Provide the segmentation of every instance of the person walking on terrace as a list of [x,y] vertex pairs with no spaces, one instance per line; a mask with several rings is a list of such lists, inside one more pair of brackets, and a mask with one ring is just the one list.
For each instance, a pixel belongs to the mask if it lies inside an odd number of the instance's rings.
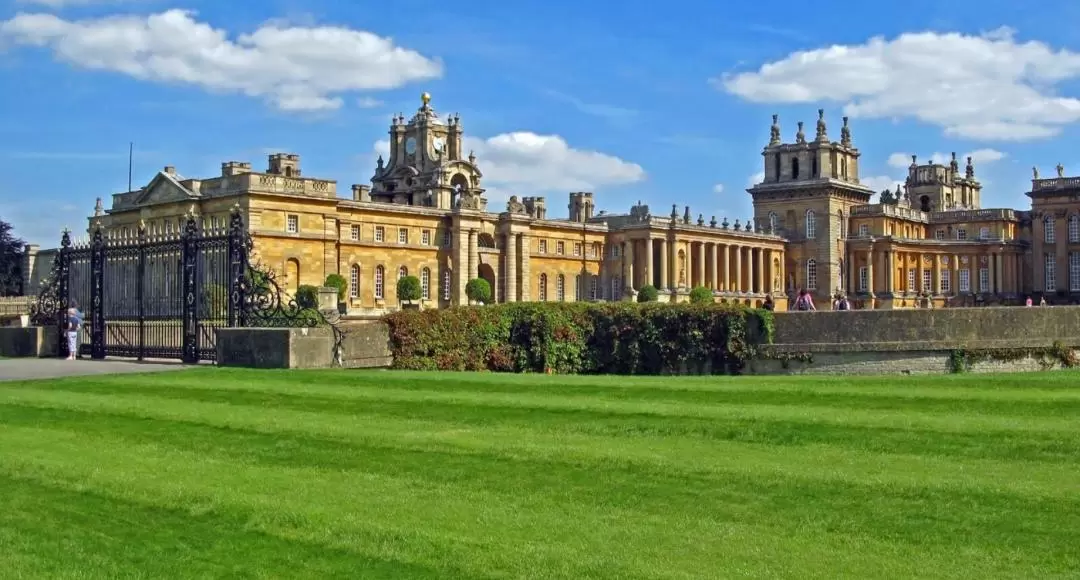
[[800,311],[817,311],[811,296],[805,289],[801,289],[795,303],[795,310]]

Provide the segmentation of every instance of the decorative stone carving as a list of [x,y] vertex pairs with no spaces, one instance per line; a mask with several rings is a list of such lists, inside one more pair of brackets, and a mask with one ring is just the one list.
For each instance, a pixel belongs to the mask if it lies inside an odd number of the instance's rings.
[[507,203],[507,211],[512,214],[526,214],[526,208],[524,204],[520,202],[517,196],[513,194],[509,199]]
[[462,193],[460,197],[459,207],[462,209],[473,210],[479,210],[481,206],[481,198],[477,193],[467,192]]
[[1057,175],[1060,178],[1065,176],[1064,173],[1064,166],[1060,163],[1058,163],[1056,167]]
[[1033,179],[1038,180],[1039,178],[1039,171],[1037,167],[1033,165],[1032,169],[1033,175]]

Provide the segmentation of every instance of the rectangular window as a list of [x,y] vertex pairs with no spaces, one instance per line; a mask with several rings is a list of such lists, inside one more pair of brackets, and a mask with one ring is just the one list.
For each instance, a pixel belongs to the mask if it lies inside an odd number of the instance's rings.
[[946,237],[946,231],[941,229],[935,231],[935,238],[938,240],[944,240]]
[[1044,243],[1049,244],[1053,244],[1056,242],[1055,225],[1055,219],[1049,216],[1044,219]]
[[932,283],[932,270],[923,269],[922,272],[922,286],[921,290],[925,292],[926,291],[933,292]]
[[539,240],[539,253],[544,254],[547,252],[547,241],[545,240]]
[[565,253],[565,243],[562,241],[558,241],[556,247],[556,253],[559,255],[564,255]]
[[360,240],[360,225],[352,225],[350,229],[350,234],[351,240],[356,241]]
[[869,236],[869,226],[870,225],[866,224],[859,225],[858,233],[859,237],[865,237]]
[[613,244],[610,246],[611,250],[611,257],[617,258],[620,254],[620,246],[617,244]]
[[860,266],[858,272],[858,292],[868,292],[869,282],[869,274],[868,267],[864,266]]
[[951,273],[948,269],[941,271],[941,279],[942,293],[946,294],[951,293],[952,289],[951,280]]
[[916,290],[916,269],[909,269],[907,273],[907,282],[906,289],[908,292],[912,292]]
[[959,289],[960,293],[970,293],[970,271],[967,269],[962,269],[958,271],[959,281],[958,279]]
[[1045,286],[1044,290],[1047,292],[1051,292],[1056,291],[1056,258],[1054,254],[1046,254],[1044,260],[1044,267],[1045,271],[1044,278]]
[[[597,276],[590,276],[589,279],[590,285],[589,298],[592,300],[597,300],[598,284]],[[1080,256],[1080,254],[1077,255]]]
[[408,228],[399,228],[398,235],[398,244],[408,244]]
[[375,299],[380,300],[384,299],[384,285],[385,271],[383,266],[377,266],[374,273],[374,282],[373,287]]
[[297,215],[288,215],[286,219],[286,231],[289,233],[298,233],[299,229],[299,221]]
[[980,233],[979,235],[980,239],[985,240],[990,238],[990,228],[988,227],[981,227],[980,229]]
[[614,276],[611,280],[611,300],[616,301],[621,300],[622,296],[622,282],[620,276]]
[[1068,241],[1071,243],[1076,243],[1080,242],[1080,216],[1074,215],[1068,219]]
[[979,268],[979,289],[980,293],[990,293],[990,273],[989,268]]
[[966,229],[962,228],[958,228],[956,232],[956,239],[962,241],[967,239]]
[[452,238],[451,233],[449,229],[443,231],[443,237],[442,246],[445,248],[450,248],[452,245]]
[[448,302],[451,298],[451,270],[445,270],[443,276],[443,300]]
[[1069,254],[1069,288],[1071,292],[1080,292],[1080,252],[1073,252]]
[[431,230],[422,230],[421,237],[421,244],[426,246],[431,245]]
[[580,243],[576,243],[574,244],[573,255],[576,256],[581,256],[582,248],[582,244]]
[[383,226],[376,226],[374,230],[374,242],[383,242],[385,239],[385,230]]
[[359,296],[360,269],[358,265],[353,265],[350,270],[349,292],[351,298],[358,298]]
[[421,277],[422,297],[423,300],[430,300],[430,269],[424,268],[421,273]]

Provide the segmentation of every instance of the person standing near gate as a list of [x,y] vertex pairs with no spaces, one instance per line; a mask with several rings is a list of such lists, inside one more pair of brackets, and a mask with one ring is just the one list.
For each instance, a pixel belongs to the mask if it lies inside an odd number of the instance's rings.
[[76,360],[79,349],[79,341],[78,336],[83,324],[82,315],[75,306],[68,309],[67,318],[67,332],[68,348],[69,352],[67,360]]

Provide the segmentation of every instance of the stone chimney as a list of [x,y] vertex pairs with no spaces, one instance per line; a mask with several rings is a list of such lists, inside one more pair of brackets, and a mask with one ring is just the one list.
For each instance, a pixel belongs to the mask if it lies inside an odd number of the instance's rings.
[[370,185],[353,184],[351,187],[354,201],[359,201],[366,202],[371,201],[370,194]]
[[165,173],[175,177],[176,173],[175,167],[170,165],[171,166],[165,166],[163,170],[164,172]]
[[247,162],[230,161],[222,163],[221,176],[224,177],[235,176],[245,174],[251,172],[251,163]]

